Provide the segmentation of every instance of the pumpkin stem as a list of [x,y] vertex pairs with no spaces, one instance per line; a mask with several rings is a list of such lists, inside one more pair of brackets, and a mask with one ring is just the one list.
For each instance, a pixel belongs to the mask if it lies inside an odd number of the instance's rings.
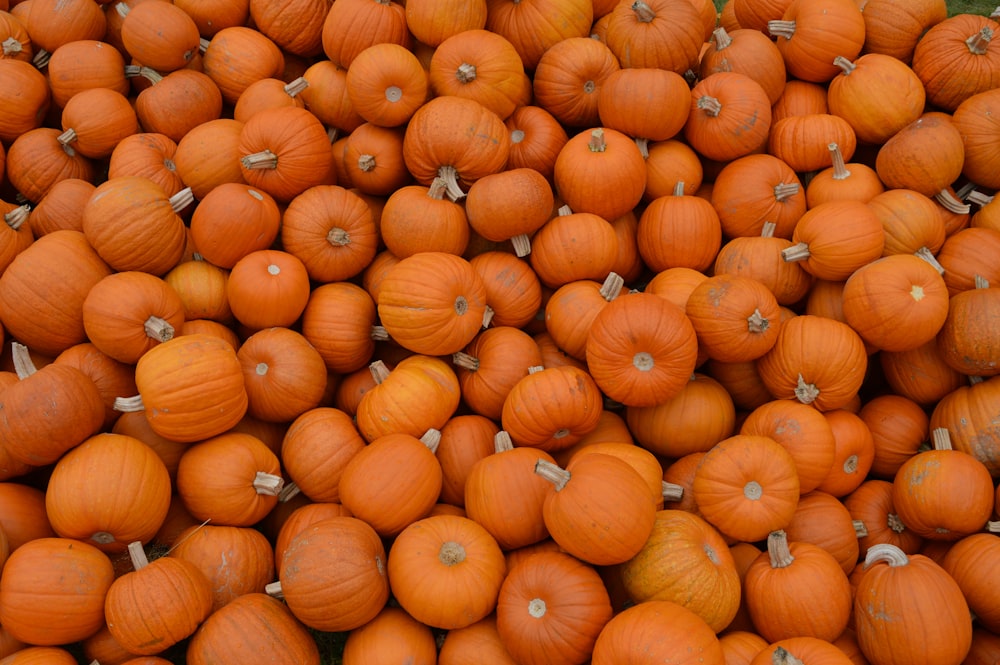
[[428,197],[434,200],[443,200],[448,191],[448,182],[442,177],[439,176],[434,178],[428,188]]
[[115,537],[110,533],[106,531],[100,531],[91,535],[89,539],[90,540],[99,545],[106,545],[115,542]]
[[980,55],[986,55],[988,47],[994,35],[992,29],[985,25],[979,32],[966,39],[965,42],[971,54]]
[[863,520],[852,520],[852,525],[856,535],[859,538],[868,537],[868,531],[866,526]]
[[8,36],[2,43],[3,56],[12,57],[23,50],[21,42],[12,36]]
[[634,354],[632,363],[635,368],[641,372],[647,372],[653,369],[655,365],[655,361],[653,357],[649,352],[641,351]]
[[990,288],[990,284],[988,280],[984,277],[980,275],[976,274],[974,277],[974,289],[983,289]]
[[607,145],[604,136],[604,132],[603,128],[596,128],[591,131],[588,147],[591,152],[605,152]]
[[35,373],[37,370],[29,354],[28,347],[17,342],[12,342],[12,358],[16,374],[20,380],[27,378]]
[[684,487],[678,484],[664,481],[662,483],[662,495],[665,502],[676,502],[682,500],[684,493]]
[[382,360],[376,360],[369,365],[369,370],[376,384],[381,384],[389,375],[390,371]]
[[800,243],[786,248],[781,251],[782,259],[787,262],[792,262],[804,260],[810,257],[810,253],[808,244],[801,241]]
[[791,39],[795,33],[796,27],[796,22],[793,20],[769,20],[767,23],[767,29],[769,34],[773,37],[783,37],[786,39]]
[[141,541],[133,541],[128,544],[127,549],[129,557],[135,571],[138,571],[149,565],[149,562]]
[[358,157],[357,166],[360,171],[364,173],[368,173],[372,171],[376,168],[376,158],[370,154],[363,154]]
[[984,381],[985,377],[974,375],[967,375],[968,385],[975,385]]
[[441,432],[435,428],[430,428],[420,437],[420,441],[426,445],[430,450],[431,452],[436,454],[441,438]]
[[144,322],[144,330],[147,336],[159,342],[166,342],[173,338],[175,331],[172,325],[165,319],[152,315]]
[[194,202],[194,196],[190,187],[185,187],[170,197],[168,200],[175,213],[179,213]]
[[971,210],[971,206],[964,203],[959,199],[947,188],[935,194],[934,198],[947,210],[956,214],[968,214]]
[[732,39],[723,26],[719,26],[713,31],[712,36],[714,38],[716,51],[719,51],[729,47],[732,43]]
[[787,538],[786,532],[782,530],[776,530],[769,534],[767,540],[767,549],[771,567],[774,568],[784,568],[789,566],[795,560],[790,551],[789,544]]
[[75,142],[78,138],[74,128],[71,127],[67,129],[57,137],[57,141],[61,144],[66,145],[70,143]]
[[252,484],[257,494],[273,496],[278,496],[284,483],[283,479],[279,476],[261,471],[257,471],[254,480]]
[[244,156],[240,160],[243,167],[247,169],[276,169],[278,162],[278,156],[268,149]]
[[511,144],[517,144],[523,142],[526,136],[526,135],[523,129],[514,129],[510,134]]
[[210,40],[204,37],[199,40],[199,50],[203,55],[206,51],[210,44]]
[[851,176],[851,172],[847,168],[842,154],[837,143],[833,142],[827,145],[831,155],[833,171],[832,179],[837,180],[844,180]]
[[938,427],[931,431],[933,450],[938,450],[942,451],[949,450],[953,450],[950,434],[948,429],[943,427]]
[[677,196],[683,196],[685,193],[685,185],[684,181],[678,181],[675,185],[672,191],[672,195]]
[[383,326],[379,325],[373,325],[371,328],[371,338],[376,341],[388,341],[390,337],[387,331]]
[[902,521],[897,514],[893,513],[889,513],[887,516],[887,525],[893,532],[897,533],[901,533],[905,530],[905,526]]
[[777,646],[772,655],[772,665],[805,665],[803,661],[791,653],[781,646]]
[[38,70],[44,69],[48,64],[52,54],[44,48],[40,48],[34,55],[32,59],[32,63]]
[[777,227],[777,225],[775,222],[767,221],[763,223],[761,231],[761,237],[766,238],[773,238]]
[[769,327],[769,320],[763,317],[759,309],[755,309],[753,313],[747,318],[748,326],[748,331],[752,333],[764,333]]
[[344,228],[336,227],[329,231],[326,237],[327,241],[332,245],[336,247],[342,247],[350,244],[350,235]]
[[1000,533],[1000,521],[988,521],[986,527],[986,531],[990,533]]
[[965,201],[982,207],[991,204],[996,196],[993,195],[988,195],[978,190],[974,189],[964,197]]
[[528,602],[528,612],[531,617],[538,619],[546,615],[547,607],[545,601],[540,598],[535,598]]
[[526,234],[519,234],[510,238],[511,243],[515,251],[515,255],[520,258],[527,256],[531,253],[531,248],[530,237]]
[[774,187],[774,192],[775,200],[779,202],[783,202],[793,196],[798,194],[800,190],[800,183],[780,183]]
[[802,404],[809,404],[813,403],[820,393],[819,389],[813,384],[806,383],[801,373],[799,373],[797,381],[797,385],[794,391],[796,397]]
[[642,23],[650,23],[656,18],[656,14],[650,6],[640,0],[636,0],[631,6],[632,11],[636,14],[636,19]]
[[480,362],[478,358],[467,353],[459,351],[453,354],[452,359],[453,364],[466,370],[473,372],[479,370]]
[[909,560],[907,556],[898,546],[888,543],[881,543],[870,546],[867,552],[863,564],[863,569],[867,569],[876,562],[886,562],[892,567],[904,566],[908,564]]
[[308,82],[305,78],[300,76],[288,83],[283,88],[285,93],[294,98],[298,94],[309,86]]
[[119,16],[122,18],[126,17],[130,10],[130,7],[124,2],[117,2],[115,5],[115,9]]
[[461,544],[454,541],[447,541],[440,546],[438,557],[440,562],[446,566],[450,567],[458,564],[464,561],[466,557],[466,550]]
[[533,472],[546,480],[553,483],[556,491],[560,491],[565,487],[571,476],[570,472],[549,461],[540,458],[536,463]]
[[939,262],[930,250],[925,245],[913,253],[920,258],[926,261],[936,269],[940,275],[944,275],[945,269]]
[[641,138],[637,137],[634,140],[638,148],[643,159],[647,160],[649,156],[649,152],[648,148],[649,140],[648,138]]
[[847,58],[843,56],[836,56],[834,59],[833,64],[841,68],[844,76],[850,75],[856,69],[856,65]]
[[113,410],[124,413],[131,412],[136,412],[145,410],[141,395],[136,395],[129,397],[116,397],[113,402]]
[[294,481],[284,484],[278,494],[278,503],[286,503],[302,492],[300,488]]
[[268,584],[265,586],[264,591],[269,596],[280,599],[283,598],[282,586],[280,581],[276,581]]
[[154,85],[161,82],[163,79],[163,75],[150,67],[140,66],[139,68],[138,75],[147,79],[150,83]]
[[439,168],[437,175],[446,182],[446,190],[449,197],[452,201],[458,201],[464,198],[466,194],[461,188],[458,182],[458,174],[454,166],[448,165],[444,165]]
[[461,83],[470,83],[476,79],[476,66],[472,64],[464,62],[458,66],[455,75],[456,79]]
[[707,115],[714,117],[718,117],[722,109],[721,103],[717,98],[706,95],[699,98],[696,103],[697,108],[705,111]]
[[534,374],[545,370],[544,366],[540,365],[535,365],[537,366],[531,366],[527,369],[529,374]]
[[4,215],[4,221],[8,226],[10,228],[15,231],[19,230],[24,223],[28,220],[31,208],[26,204],[24,205],[18,206]]
[[568,204],[564,204],[558,208],[557,213],[560,216],[566,216],[574,214],[572,209]]
[[851,474],[856,472],[858,468],[859,463],[859,459],[857,454],[853,454],[848,457],[845,460],[842,467],[845,474]]
[[621,276],[614,272],[610,272],[600,288],[599,292],[602,297],[609,302],[615,299],[619,294],[624,284],[624,280]]
[[494,453],[501,453],[513,450],[513,442],[508,432],[500,429],[494,437]]

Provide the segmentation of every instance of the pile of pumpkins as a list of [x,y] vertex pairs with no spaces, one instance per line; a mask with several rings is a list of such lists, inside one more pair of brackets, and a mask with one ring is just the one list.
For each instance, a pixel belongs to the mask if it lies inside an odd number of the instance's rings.
[[709,0],[0,0],[0,236],[0,665],[191,663],[593,665],[657,663],[943,665],[998,663],[1000,645],[1000,387],[1000,163],[1000,18],[947,12],[945,0],[728,0],[720,14]]

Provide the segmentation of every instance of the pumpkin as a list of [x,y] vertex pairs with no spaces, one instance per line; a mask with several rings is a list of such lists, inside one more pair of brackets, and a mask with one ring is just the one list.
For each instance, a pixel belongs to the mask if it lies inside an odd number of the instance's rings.
[[[930,197],[938,195],[961,175],[964,158],[964,148],[961,134],[947,115],[930,113],[922,115],[895,133],[878,150],[875,166],[877,173],[887,187],[911,189]],[[928,152],[927,145],[935,145],[933,153]]]
[[421,437],[430,429],[440,429],[458,408],[460,396],[460,385],[453,369],[440,358],[415,354],[400,360],[391,371],[382,361],[374,361],[370,367],[371,374],[375,379],[377,385],[364,393],[357,407],[356,420],[359,432],[369,442],[385,434],[405,433],[413,437]]
[[350,516],[350,512],[339,503],[327,502],[313,503],[305,495],[300,493],[283,503],[279,503],[279,509],[271,513],[270,518],[278,515],[283,506],[289,511],[281,523],[274,541],[274,553],[273,562],[276,570],[280,570],[285,552],[292,539],[308,527],[315,523],[330,517]]
[[326,13],[329,7],[324,0],[287,0],[283,2],[269,3],[255,1],[249,3],[249,12],[255,26],[285,51],[291,54],[307,58],[319,55],[321,51],[321,35]]
[[767,143],[767,152],[780,159],[797,172],[805,172],[824,169],[832,166],[832,154],[829,148],[830,143],[836,143],[845,161],[851,161],[857,146],[857,138],[851,125],[842,117],[826,112],[809,113],[789,115],[773,121]]
[[574,366],[553,367],[529,369],[529,373],[514,384],[504,401],[501,412],[501,423],[516,445],[533,447],[549,452],[567,448],[597,427],[602,409],[602,397],[598,385],[588,373]]
[[114,639],[130,652],[141,655],[154,655],[191,635],[212,610],[212,594],[208,579],[191,563],[172,557],[161,557],[149,562],[139,540],[127,546],[134,569],[115,579],[108,590],[105,605],[107,625]]
[[696,365],[698,349],[697,330],[679,308],[656,295],[636,293],[619,296],[599,311],[591,324],[586,343],[586,359],[591,376],[605,395],[627,406],[644,407],[653,406],[676,396],[687,382]]
[[913,190],[896,188],[887,190],[870,199],[867,203],[882,223],[885,236],[883,255],[913,253],[937,255],[945,240],[945,228],[936,203],[929,197]]
[[954,295],[950,300],[946,317],[937,337],[938,347],[944,361],[954,369],[964,374],[982,376],[990,376],[1000,373],[1000,368],[996,364],[994,351],[997,341],[991,330],[982,328],[981,321],[993,319],[996,306],[1000,301],[996,297],[997,291],[989,287],[989,283],[977,276],[977,288],[963,291]]
[[473,665],[484,661],[500,665],[517,665],[507,649],[497,630],[495,615],[491,614],[481,620],[461,629],[447,631],[438,653],[438,665]]
[[892,478],[904,462],[918,452],[921,445],[929,438],[928,417],[925,411],[915,402],[901,395],[883,394],[874,397],[865,402],[858,414],[870,428],[875,445],[875,454],[871,471],[876,477]]
[[978,627],[994,630],[998,623],[997,604],[995,598],[988,592],[992,585],[989,581],[996,568],[990,564],[997,559],[999,541],[995,532],[971,534],[958,540],[947,551],[941,565],[958,584],[975,616]]
[[[34,645],[53,646],[85,639],[103,627],[105,598],[114,578],[113,566],[105,554],[92,545],[69,538],[49,538],[36,538],[17,548],[7,560],[0,583],[0,620],[11,638]],[[74,597],[74,603],[51,603],[52,595]]]
[[257,331],[248,337],[236,353],[243,369],[244,381],[248,396],[248,415],[269,422],[289,422],[305,412],[319,405],[325,394],[327,383],[327,369],[322,357],[303,335],[290,328],[274,327]]
[[[155,432],[172,440],[194,442],[226,432],[242,418],[247,409],[247,396],[238,359],[232,346],[219,338],[204,334],[193,334],[178,337],[157,346],[142,356],[136,366],[136,383],[140,398],[118,400],[117,409],[144,409],[151,426]],[[197,404],[191,402],[189,395],[193,391],[199,395]]]
[[500,430],[495,421],[477,414],[464,414],[451,417],[441,430],[441,438],[435,453],[442,470],[442,489],[437,503],[438,507],[446,505],[460,509],[462,516],[466,515],[464,498],[466,484],[472,469],[477,463],[495,452],[495,439]]
[[347,70],[345,85],[348,98],[354,113],[367,122],[386,128],[402,127],[428,98],[429,86],[427,73],[415,54],[401,45],[393,42],[384,42],[367,47],[358,53]]
[[377,663],[382,659],[405,658],[415,665],[435,665],[437,661],[437,647],[434,634],[429,626],[418,621],[401,608],[394,606],[386,606],[377,616],[364,625],[350,631],[344,643],[342,659],[344,663],[360,665],[367,663]]
[[[894,56],[874,52],[863,55],[853,62],[842,56],[835,57],[835,64],[842,70],[830,81],[828,99],[831,112],[848,120],[860,141],[873,144],[882,144],[898,131],[919,117],[924,111],[926,95],[922,81],[911,68]],[[887,89],[895,90],[895,94],[888,98],[882,93]]]
[[[138,94],[135,104],[138,120],[145,131],[161,133],[178,142],[189,131],[201,123],[221,118],[223,99],[218,87],[208,75],[198,70],[183,69],[164,75],[147,67],[141,67],[139,75],[153,83]],[[241,114],[238,120],[243,121],[245,112],[241,108]]]
[[[470,185],[480,178],[503,169],[510,149],[508,131],[500,117],[475,100],[452,96],[435,97],[419,107],[410,119],[404,135],[404,162],[416,181],[428,185],[439,175],[449,183],[448,192],[453,201],[462,198]],[[470,143],[465,130],[474,126],[475,141]]]
[[263,33],[241,24],[219,29],[209,40],[202,57],[202,69],[218,86],[224,101],[231,105],[235,105],[243,91],[253,82],[261,79],[280,77],[284,69],[285,59],[281,49]]
[[817,545],[803,541],[790,541],[783,529],[769,533],[767,540],[767,552],[760,554],[747,570],[744,586],[750,616],[758,632],[771,642],[798,636],[808,636],[830,641],[840,635],[847,626],[851,611],[852,595],[848,578],[833,555]]
[[168,555],[190,562],[203,573],[211,586],[213,601],[213,613],[245,594],[263,594],[265,586],[274,579],[274,550],[264,535],[256,530],[244,527],[202,524],[186,528],[177,537],[177,542],[171,549]]
[[683,182],[685,193],[693,195],[702,187],[705,171],[701,159],[689,145],[677,138],[651,143],[640,139],[636,141],[646,162],[647,175],[643,201],[650,202],[662,196],[672,194],[678,182]]
[[227,298],[234,317],[243,325],[254,331],[273,326],[289,326],[297,320],[305,309],[310,294],[310,285],[308,271],[302,260],[287,251],[268,249],[252,251],[237,261],[230,272],[226,288]]
[[624,68],[656,67],[682,74],[697,63],[701,46],[705,40],[705,29],[698,9],[688,0],[652,0],[630,4],[620,3],[610,12],[605,40]]
[[315,522],[293,538],[285,550],[278,573],[279,585],[268,585],[268,593],[281,595],[294,616],[308,627],[327,632],[352,630],[363,625],[375,617],[384,607],[389,595],[385,549],[377,533],[364,521],[350,516],[337,516]]
[[281,459],[283,467],[290,480],[313,501],[336,502],[340,499],[339,482],[345,466],[353,456],[363,449],[365,443],[356,429],[350,416],[341,410],[331,407],[319,406],[302,413],[291,422],[283,438],[281,448]]
[[996,87],[1000,70],[997,66],[1000,56],[998,49],[990,47],[992,38],[1000,28],[995,20],[986,16],[968,13],[963,13],[943,19],[928,28],[927,33],[921,37],[914,49],[911,66],[922,82],[927,92],[927,98],[930,103],[946,111],[953,111],[966,99],[973,95]]
[[45,76],[28,62],[3,57],[0,61],[0,74],[10,83],[3,88],[3,111],[0,115],[0,139],[9,147],[16,138],[27,131],[41,127],[51,101],[51,94],[45,82]]
[[948,14],[946,4],[940,0],[922,0],[902,6],[888,0],[867,0],[864,6],[863,15],[865,22],[865,52],[881,53],[894,56],[906,64],[910,64],[915,46],[927,29],[947,18]]
[[738,665],[748,665],[757,654],[768,646],[767,640],[755,633],[747,630],[728,630],[723,634],[719,636],[719,642],[725,655],[727,664]]
[[268,658],[275,663],[310,665],[318,665],[320,658],[315,639],[295,617],[285,604],[262,593],[251,592],[238,597],[212,613],[191,637],[186,650],[186,659],[193,665],[206,665],[221,658]]
[[796,636],[774,642],[761,651],[750,661],[750,665],[797,665],[801,663],[822,663],[828,665],[852,665],[853,662],[841,648],[829,641],[809,636]]
[[[599,99],[600,89],[610,75],[622,68],[619,60],[605,42],[582,36],[565,38],[551,46],[541,55],[532,78],[534,103],[562,125],[572,128],[594,127],[600,124]],[[557,133],[563,144],[567,141],[564,128],[561,134]]]
[[645,169],[642,156],[634,141],[626,135],[616,130],[598,127],[578,134],[569,139],[559,152],[555,162],[553,175],[556,191],[560,198],[576,213],[585,212],[595,214],[609,221],[621,216],[634,208],[641,200],[645,184]]
[[319,353],[330,371],[345,374],[361,369],[369,362],[374,351],[373,327],[376,317],[376,306],[366,291],[359,286],[348,282],[338,282],[318,286],[312,290],[301,318],[302,333]]
[[176,171],[176,166],[173,160],[177,146],[176,142],[166,135],[149,131],[143,131],[128,136],[119,141],[112,152],[108,164],[108,178],[117,177],[121,175],[142,175],[156,181],[170,196],[184,189],[184,184]]
[[[151,541],[163,524],[170,501],[170,476],[164,463],[154,450],[138,439],[121,434],[103,433],[91,437],[61,457],[53,469],[46,491],[46,511],[53,528],[59,536],[81,540],[105,552],[124,552],[131,541]],[[79,503],[74,498],[80,492],[87,493],[88,501]]]
[[[75,93],[88,88],[100,86],[112,89],[126,95],[130,88],[125,72],[125,62],[121,51],[111,47],[107,40],[91,39],[81,39],[68,42],[55,49],[51,54],[46,68],[50,84],[52,101],[59,107],[64,107],[67,102]],[[21,54],[32,52],[33,48],[29,41],[27,50],[22,48]]]
[[834,460],[829,472],[817,489],[839,498],[853,492],[866,478],[874,460],[874,440],[869,427],[858,415],[845,409],[826,411],[824,415],[834,434],[835,446]]
[[8,656],[2,659],[3,665],[72,665],[76,660],[72,653],[61,647],[39,646],[25,646],[13,652]]
[[[547,221],[533,236],[530,243],[530,264],[541,283],[551,288],[557,288],[574,281],[599,279],[611,272],[618,257],[618,239],[613,226],[604,218],[593,212],[573,212],[570,207],[564,205],[559,209],[558,214]],[[518,247],[522,246],[518,238]]]
[[765,91],[772,105],[777,102],[785,86],[786,77],[784,60],[775,43],[759,30],[745,28],[729,31],[723,26],[714,27],[713,31],[706,50],[699,61],[699,72],[702,78],[721,71],[733,71],[745,74],[756,80]]
[[692,485],[694,499],[703,517],[725,536],[750,542],[763,539],[770,532],[784,527],[792,517],[798,502],[800,491],[794,458],[780,444],[766,436],[739,434],[720,441],[707,452],[696,468]]
[[0,482],[0,497],[3,501],[0,511],[0,523],[5,534],[10,554],[28,541],[40,538],[57,537],[49,522],[45,509],[45,495],[43,491],[35,487],[15,481]]
[[595,665],[639,665],[650,660],[672,661],[681,665],[700,663],[707,665],[721,665],[725,662],[723,652],[717,637],[705,621],[693,612],[671,601],[649,601],[631,607],[614,616],[601,631],[595,644],[591,661]]
[[[856,394],[862,385],[867,367],[867,356],[863,342],[859,335],[844,323],[815,315],[801,315],[787,320],[782,324],[775,346],[757,361],[757,367],[762,381],[776,399],[796,399],[804,404],[812,404],[822,412],[846,406]],[[822,351],[814,351],[807,339],[825,339]]]
[[53,184],[49,191],[31,211],[31,229],[36,238],[60,229],[82,231],[81,211],[96,187],[90,182],[77,178],[67,178]]
[[806,189],[807,204],[810,209],[824,202],[847,199],[856,200],[866,203],[885,190],[874,169],[865,164],[859,163],[846,164],[837,144],[831,143],[827,146],[831,153],[832,166],[814,175]]
[[411,182],[411,177],[405,166],[403,159],[403,130],[399,128],[388,128],[365,122],[347,136],[344,148],[343,168],[347,172],[350,183],[362,194],[381,196],[386,196]]
[[185,320],[206,319],[222,323],[233,321],[226,291],[226,284],[228,280],[228,271],[196,256],[195,260],[182,262],[164,276],[163,281],[175,291],[182,303]]
[[286,106],[263,110],[249,118],[241,128],[238,151],[242,175],[249,185],[258,187],[280,201],[288,202],[309,188],[324,183],[331,166],[332,155],[325,129],[318,119],[302,107]]
[[[538,105],[519,106],[504,122],[509,134],[509,155],[507,165],[509,169],[526,167],[534,169],[551,181],[555,158],[563,145],[568,139],[566,131],[552,113]],[[537,80],[537,71],[534,79]]]
[[522,330],[509,326],[496,326],[482,330],[464,350],[453,356],[463,400],[476,413],[496,420],[500,419],[504,400],[518,380],[527,375],[530,367],[542,365],[541,353],[532,338]]
[[360,52],[371,45],[385,42],[394,43],[407,48],[411,46],[411,36],[407,28],[404,5],[388,0],[350,0],[334,10],[327,12],[321,32],[321,39],[323,51],[331,61],[344,68],[348,68]]
[[147,351],[155,345],[171,339],[179,330],[185,318],[183,303],[174,289],[162,279],[148,273],[137,271],[123,271],[106,276],[91,288],[83,304],[83,324],[88,337],[97,348],[114,359],[124,363],[133,364]]
[[548,49],[570,38],[587,37],[595,18],[593,4],[579,0],[567,0],[520,3],[489,0],[486,4],[487,8],[483,27],[506,38],[516,49],[526,69],[535,70],[541,58]]
[[447,184],[443,178],[435,178],[429,187],[421,185],[409,185],[400,187],[388,195],[379,222],[378,232],[388,251],[402,260],[419,252],[433,251],[459,255],[464,253],[469,243],[470,225],[466,209],[446,196]]
[[906,663],[933,653],[935,663],[959,665],[971,647],[972,624],[967,603],[957,583],[934,561],[921,554],[906,555],[897,547],[888,544],[870,547],[865,558],[865,571],[858,582],[854,603],[855,628],[859,646],[868,660],[889,665]]
[[543,505],[544,524],[552,537],[564,550],[593,565],[609,565],[626,561],[639,552],[652,530],[656,511],[638,471],[621,459],[604,454],[594,453],[573,458],[565,469],[544,460],[536,462],[535,473],[552,483]]
[[720,534],[702,518],[690,512],[668,509],[657,512],[652,533],[640,552],[621,566],[622,580],[630,598],[638,603],[654,600],[668,600],[683,606],[700,616],[714,631],[719,632],[733,620],[740,602],[740,584],[738,575],[728,547]]
[[[478,179],[469,189],[465,204],[469,226],[486,239],[497,242],[522,236],[529,236],[543,226],[551,217],[554,205],[554,198],[551,187],[543,175],[532,168],[522,167],[509,169]],[[523,247],[518,246],[520,256],[524,254]]]
[[991,91],[984,91],[966,99],[954,111],[951,119],[964,139],[965,157],[963,164],[963,175],[980,186],[995,189],[1000,187],[1000,182],[995,175],[998,167],[994,157],[996,122],[992,111],[998,99],[998,93]]
[[134,394],[136,390],[134,379],[134,369],[131,365],[117,361],[102,352],[91,343],[85,342],[71,347],[60,353],[53,361],[76,367],[90,377],[102,398],[105,406],[104,428],[110,428],[122,414],[113,408],[115,399],[121,394]]
[[841,70],[833,61],[838,55],[852,60],[860,54],[865,40],[865,23],[857,4],[851,1],[835,0],[820,4],[795,0],[788,5],[780,19],[767,21],[767,32],[776,39],[776,44],[784,59],[790,77],[812,82],[827,83]]
[[525,92],[530,93],[530,81],[525,75],[521,58],[514,46],[502,35],[480,28],[474,28],[449,36],[435,48],[428,65],[428,78],[431,89],[437,95],[452,95],[474,99],[503,119],[509,116],[525,97]]
[[[493,537],[482,527],[468,518],[449,515],[437,515],[413,522],[399,533],[390,548],[387,567],[393,596],[404,610],[423,624],[448,630],[462,628],[481,620],[494,610],[506,567],[503,554]],[[444,602],[427,603],[427,598],[437,598]]]
[[929,425],[933,428],[944,427],[948,429],[954,449],[968,453],[986,465],[992,475],[1000,475],[1000,469],[995,462],[996,454],[997,431],[993,421],[995,417],[994,395],[1000,385],[997,381],[976,379],[967,385],[962,385],[945,395],[933,408]]
[[300,94],[308,109],[326,125],[348,133],[365,122],[353,107],[346,89],[346,69],[337,65],[329,60],[324,59],[311,63],[301,75],[310,83]]
[[685,311],[696,333],[702,349],[709,357],[725,362],[738,362],[755,360],[771,349],[781,327],[777,301],[773,293],[762,283],[752,278],[738,275],[720,274],[708,278],[696,286],[687,300]]
[[194,200],[191,190],[186,188],[171,196],[152,180],[141,176],[121,176],[104,182],[98,186],[84,208],[82,219],[83,233],[98,255],[115,271],[140,271],[162,276],[176,265],[183,256],[187,239],[185,225],[179,213]]
[[833,556],[846,575],[850,575],[857,565],[859,553],[858,535],[864,531],[858,524],[854,523],[848,509],[835,497],[821,490],[815,490],[801,496],[795,514],[784,530],[790,542],[806,542],[820,547]]
[[688,117],[690,107],[685,103],[688,90],[688,84],[680,74],[665,69],[653,68],[624,68],[611,73],[597,91],[598,111],[602,125],[648,143],[671,139],[681,131]]
[[84,156],[93,159],[101,159],[109,156],[120,141],[138,131],[138,120],[135,111],[129,101],[123,94],[108,88],[99,87],[80,91],[67,101],[61,115],[60,121],[63,131],[58,140],[65,145],[72,144],[72,148]]
[[38,127],[27,131],[15,137],[7,150],[6,171],[7,180],[13,185],[20,194],[30,201],[40,201],[56,183],[64,179],[82,179],[90,181],[94,180],[95,168],[93,161],[58,140],[62,132],[58,129],[51,127]]
[[751,154],[734,160],[724,165],[717,175],[710,200],[718,215],[723,231],[727,237],[758,236],[763,232],[763,225],[769,221],[775,224],[774,237],[790,239],[797,221],[806,211],[805,190],[797,174],[787,163],[770,154]]
[[177,144],[174,161],[177,172],[199,201],[203,201],[211,190],[224,183],[238,183],[245,184],[239,159],[239,148],[240,132],[244,124],[230,118],[221,118],[201,124],[190,130]]
[[36,369],[25,346],[13,341],[12,355],[19,380],[0,392],[0,409],[3,413],[0,423],[0,438],[9,457],[24,464],[39,466],[51,463],[98,431],[104,420],[103,400],[92,379],[82,371],[69,365],[52,363]]
[[569,665],[585,662],[590,655],[597,637],[612,616],[611,600],[599,575],[592,567],[562,552],[540,552],[513,566],[500,588],[496,614],[497,632],[516,662],[531,665],[546,663]]
[[497,327],[507,326],[518,328],[526,326],[538,317],[542,302],[542,290],[540,281],[528,262],[520,259],[514,254],[503,251],[487,251],[476,254],[469,261],[471,266],[480,276],[486,289],[487,304],[493,312],[491,325]]
[[148,6],[140,9],[138,4],[133,7],[119,6],[118,11],[127,11],[121,26],[121,39],[130,55],[144,65],[161,72],[171,72],[185,67],[198,52],[200,36],[197,26],[192,18],[180,7],[170,7]]
[[893,392],[924,406],[934,405],[949,393],[963,386],[966,382],[965,376],[945,362],[934,339],[912,350],[896,353],[884,351],[878,355],[883,375]]
[[940,428],[932,431],[934,449],[921,452],[907,459],[898,469],[893,479],[893,503],[903,522],[917,534],[927,539],[955,541],[982,529],[992,512],[994,493],[990,473],[982,463],[967,453],[952,449],[947,430]]
[[870,344],[889,351],[910,351],[935,338],[953,309],[949,307],[947,288],[941,275],[927,262],[913,255],[900,254],[882,258],[860,268],[848,278],[844,288],[843,304],[846,321]]
[[431,430],[420,439],[405,433],[392,433],[375,438],[366,447],[354,454],[344,467],[339,482],[340,501],[352,514],[366,522],[381,536],[396,536],[412,523],[426,516],[439,498],[442,482],[442,470],[434,454],[441,434],[436,430]]
[[1000,244],[1000,229],[973,227],[959,230],[949,235],[935,257],[944,272],[944,277],[950,296],[954,296],[963,291],[975,289],[977,285],[976,277],[995,282],[1000,281],[1000,273],[992,262],[987,258]]
[[770,100],[762,85],[749,76],[735,71],[725,71],[712,74],[698,82],[691,90],[691,104],[689,116],[684,128],[684,137],[699,154],[716,161],[730,161],[757,151],[766,144],[771,126]]

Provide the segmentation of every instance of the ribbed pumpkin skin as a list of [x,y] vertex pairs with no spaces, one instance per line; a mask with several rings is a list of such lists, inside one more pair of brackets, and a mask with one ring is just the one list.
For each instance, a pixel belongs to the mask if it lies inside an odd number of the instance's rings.
[[603,629],[595,645],[591,663],[595,665],[642,665],[652,662],[667,662],[678,665],[724,665],[725,658],[717,637],[703,620],[694,613],[671,601],[649,601],[631,607],[617,614]]
[[320,659],[315,639],[295,618],[284,603],[261,593],[251,593],[237,598],[211,615],[191,638],[186,654],[187,662],[193,665],[208,665],[221,662],[251,662],[255,659],[263,659],[276,665],[319,665]]
[[720,534],[702,518],[692,513],[679,510],[662,510],[657,513],[652,533],[640,552],[621,567],[622,580],[631,598],[637,602],[652,600],[669,600],[684,606],[704,619],[714,631],[719,632],[731,622],[740,604],[740,581],[728,547]]
[[[0,580],[0,616],[5,632],[21,641],[34,645],[53,646],[84,639],[103,627],[104,601],[115,575],[109,558],[94,546],[67,538],[38,538],[26,543],[11,554],[4,568],[5,574]],[[70,604],[52,602],[52,598],[73,598]]]

